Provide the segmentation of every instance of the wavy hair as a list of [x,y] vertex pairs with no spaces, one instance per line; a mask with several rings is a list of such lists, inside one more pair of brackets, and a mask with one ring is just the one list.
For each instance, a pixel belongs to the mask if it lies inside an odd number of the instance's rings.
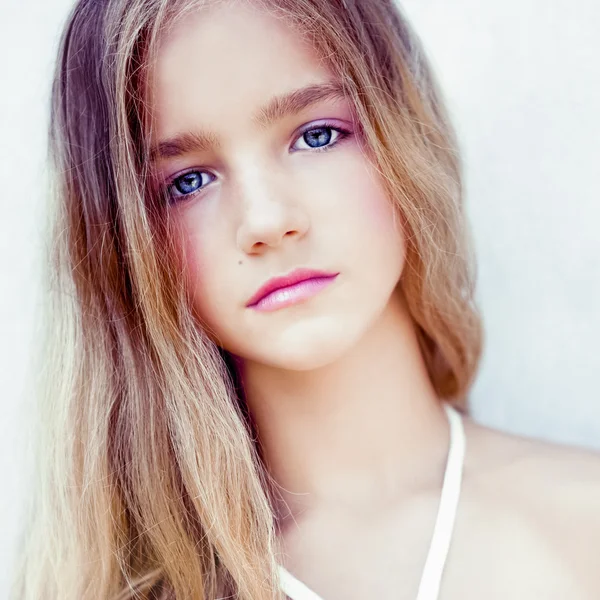
[[[14,595],[21,600],[212,599],[267,600],[282,598],[277,579],[277,521],[273,507],[276,488],[262,461],[251,419],[242,399],[229,358],[200,327],[181,277],[183,264],[175,230],[160,194],[153,193],[149,156],[151,94],[148,76],[163,32],[190,10],[199,10],[220,0],[79,0],[70,14],[62,36],[52,88],[49,158],[53,179],[49,216],[47,332],[40,359],[36,484]],[[467,411],[467,396],[480,359],[482,340],[481,318],[474,301],[476,266],[464,207],[460,157],[455,136],[435,77],[419,41],[394,0],[260,0],[261,5],[289,22],[307,37],[343,84],[362,126],[369,154],[401,216],[407,243],[405,268],[400,281],[415,325],[428,372],[439,398]]]

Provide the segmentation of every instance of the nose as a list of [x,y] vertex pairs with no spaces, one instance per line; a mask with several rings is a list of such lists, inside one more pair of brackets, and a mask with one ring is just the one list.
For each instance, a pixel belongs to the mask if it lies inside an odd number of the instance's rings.
[[305,235],[309,228],[309,220],[300,198],[295,197],[293,186],[281,173],[278,177],[255,169],[252,174],[246,173],[243,183],[237,185],[241,209],[241,216],[237,233],[237,244],[239,249],[247,254],[259,254],[280,245],[284,238],[295,238],[299,239]]

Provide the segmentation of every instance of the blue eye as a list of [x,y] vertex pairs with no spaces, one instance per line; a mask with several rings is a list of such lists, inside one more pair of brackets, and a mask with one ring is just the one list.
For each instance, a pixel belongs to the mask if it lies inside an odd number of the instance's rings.
[[[350,135],[350,132],[340,128],[325,124],[319,126],[310,128],[305,130],[298,139],[298,141],[302,140],[306,143],[309,149],[316,151],[324,151],[334,146],[342,140]],[[330,143],[333,137],[335,142]]]
[[328,144],[332,137],[333,130],[331,128],[321,127],[321,128],[310,130],[303,134],[303,140],[307,142],[309,146],[314,147],[318,147],[323,146]]
[[173,181],[173,185],[178,192],[185,195],[197,191],[202,184],[202,174],[196,170],[185,174],[177,178]]
[[210,175],[207,171],[190,171],[175,178],[172,181],[168,186],[169,193],[172,199],[191,196],[201,191],[207,184],[202,185],[203,181],[203,176]]

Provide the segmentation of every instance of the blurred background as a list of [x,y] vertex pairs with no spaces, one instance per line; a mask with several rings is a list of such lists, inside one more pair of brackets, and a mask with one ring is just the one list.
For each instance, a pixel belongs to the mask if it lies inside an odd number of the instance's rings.
[[[472,396],[472,415],[476,420],[500,430],[600,450],[600,209],[600,4],[595,0],[511,0],[483,3],[479,0],[405,0],[400,3],[420,35],[439,78],[460,137],[465,163],[467,209],[473,227],[479,263],[478,294],[487,332],[484,356]],[[24,506],[31,488],[31,436],[28,430],[32,412],[30,357],[39,341],[35,311],[40,302],[46,140],[51,73],[61,27],[73,2],[69,0],[2,0],[0,7],[0,206],[0,388],[2,392],[2,413],[0,421],[0,470],[5,483],[0,502],[0,597],[7,597]]]

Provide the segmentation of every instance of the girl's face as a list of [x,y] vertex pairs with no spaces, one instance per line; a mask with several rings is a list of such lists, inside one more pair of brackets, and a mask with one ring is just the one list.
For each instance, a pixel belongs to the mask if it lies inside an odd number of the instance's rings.
[[[338,93],[335,79],[298,31],[248,3],[226,3],[187,15],[163,39],[151,83],[156,91],[154,143],[156,150],[155,164],[161,181],[169,188],[172,203],[169,209],[182,227],[188,277],[193,289],[195,309],[212,338],[222,347],[246,361],[296,370],[312,369],[332,361],[352,346],[392,304],[404,261],[404,241],[378,174],[369,164],[350,102]],[[339,275],[306,287],[313,294],[289,303],[292,292],[282,297],[289,302],[248,306],[250,300],[269,279],[289,274],[300,267]]]

